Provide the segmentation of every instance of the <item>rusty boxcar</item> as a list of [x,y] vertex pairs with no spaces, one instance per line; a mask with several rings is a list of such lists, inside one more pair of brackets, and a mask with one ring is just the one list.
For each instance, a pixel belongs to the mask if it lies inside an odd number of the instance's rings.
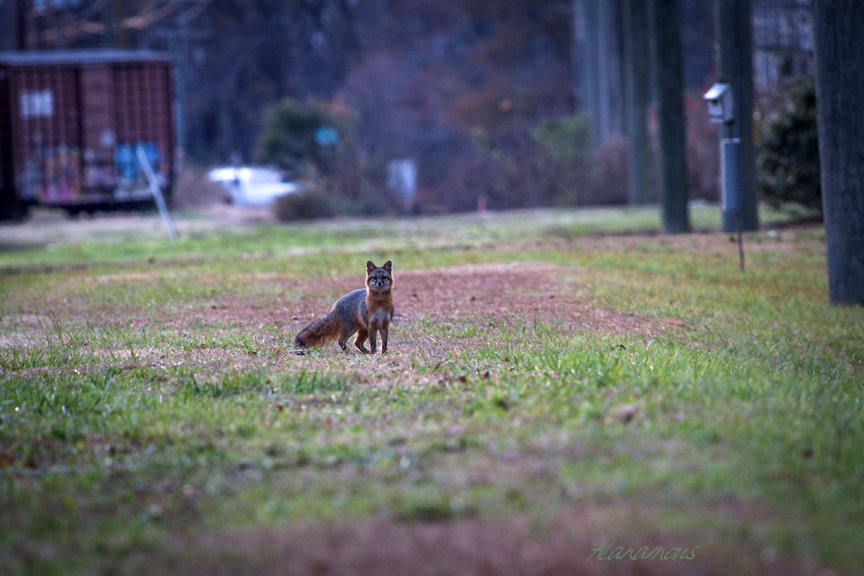
[[61,207],[71,214],[100,209],[133,208],[152,204],[152,197],[138,159],[137,149],[143,148],[166,197],[170,198],[173,179],[174,138],[172,116],[171,73],[169,57],[161,53],[121,50],[95,51],[0,52],[0,218],[22,218],[33,204]]

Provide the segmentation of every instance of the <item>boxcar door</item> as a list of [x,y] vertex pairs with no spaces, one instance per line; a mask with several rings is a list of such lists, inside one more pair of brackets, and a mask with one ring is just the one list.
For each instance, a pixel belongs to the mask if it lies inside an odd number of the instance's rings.
[[113,75],[108,67],[83,67],[80,72],[80,79],[82,106],[82,137],[84,152],[84,188],[86,197],[92,202],[111,201],[117,184],[115,169],[115,151],[117,140],[116,128],[114,124],[115,114],[115,101],[113,81]]

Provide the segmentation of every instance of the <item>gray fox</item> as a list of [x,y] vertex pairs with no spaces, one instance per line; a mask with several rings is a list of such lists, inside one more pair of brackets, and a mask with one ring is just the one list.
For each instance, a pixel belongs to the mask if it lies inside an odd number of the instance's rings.
[[387,352],[389,325],[395,312],[392,296],[393,277],[392,272],[392,262],[388,260],[382,267],[376,267],[373,262],[367,261],[366,289],[360,289],[352,291],[338,299],[328,314],[305,327],[295,338],[295,345],[301,349],[323,344],[332,339],[338,338],[338,342],[343,351],[347,351],[347,339],[356,332],[355,346],[364,353],[370,353],[364,345],[368,337],[371,347],[371,354],[377,352],[376,332],[380,330],[382,339],[382,354]]

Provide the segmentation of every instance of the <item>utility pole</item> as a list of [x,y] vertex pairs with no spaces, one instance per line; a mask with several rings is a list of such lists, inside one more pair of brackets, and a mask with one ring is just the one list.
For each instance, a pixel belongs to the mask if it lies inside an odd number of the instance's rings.
[[34,19],[34,26],[36,33],[36,43],[38,49],[48,49],[47,32],[48,22],[47,13],[47,9],[42,1],[41,5],[34,5],[33,11]]
[[55,48],[62,51],[65,47],[65,22],[66,0],[60,0],[59,5],[55,2],[52,10],[55,32]]
[[180,48],[180,57],[175,61],[179,62],[176,86],[180,113],[178,117],[178,137],[179,141],[178,156],[180,160],[178,168],[182,168],[183,164],[188,161],[190,149],[189,111],[188,100],[188,87],[190,72],[190,22],[181,16],[178,20],[177,26]]
[[[156,37],[164,38],[168,43],[173,65],[173,78],[175,90],[175,100],[174,105],[176,128],[176,162],[179,170],[188,159],[193,147],[193,134],[197,136],[201,133],[192,131],[192,124],[189,120],[190,110],[189,98],[191,79],[193,74],[192,57],[192,39],[203,40],[214,37],[211,29],[192,29],[189,16],[184,12],[177,16],[173,27],[160,29],[153,32]],[[185,5],[206,4],[211,0],[181,0]],[[199,152],[203,146],[199,138],[194,138]]]
[[103,7],[101,11],[104,28],[103,43],[103,47],[108,48],[113,48],[115,44],[115,30],[114,7],[113,0],[108,0]]
[[628,204],[633,205],[645,205],[651,201],[650,184],[649,148],[647,129],[647,109],[649,98],[648,59],[649,55],[647,14],[644,0],[622,0],[622,28],[624,75],[624,111],[625,125],[629,142],[628,165]]
[[108,0],[108,3],[113,3],[112,12],[113,36],[113,43],[115,48],[127,48],[126,33],[123,23],[125,16],[125,11],[124,0]]
[[680,11],[679,0],[654,0],[652,4],[651,22],[654,47],[652,51],[658,120],[658,148],[660,195],[662,214],[663,231],[668,234],[685,233],[690,231],[688,204],[688,183],[686,159],[686,123],[684,109],[683,65],[680,32]]
[[[756,184],[755,151],[752,128],[754,101],[752,39],[751,0],[715,0],[715,29],[718,82],[726,82],[731,84],[734,97],[734,122],[730,129],[725,126],[721,128],[720,138],[740,138],[740,193],[742,226],[744,231],[758,230],[758,202]],[[734,214],[723,213],[723,232],[733,232],[737,230]]]

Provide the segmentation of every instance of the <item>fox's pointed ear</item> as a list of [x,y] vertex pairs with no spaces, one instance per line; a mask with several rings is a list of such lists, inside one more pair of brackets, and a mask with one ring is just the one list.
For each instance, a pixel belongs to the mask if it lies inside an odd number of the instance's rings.
[[372,272],[376,267],[374,263],[371,260],[366,262],[367,273],[370,272]]
[[382,268],[386,270],[388,273],[392,272],[392,263],[389,259],[383,266]]

